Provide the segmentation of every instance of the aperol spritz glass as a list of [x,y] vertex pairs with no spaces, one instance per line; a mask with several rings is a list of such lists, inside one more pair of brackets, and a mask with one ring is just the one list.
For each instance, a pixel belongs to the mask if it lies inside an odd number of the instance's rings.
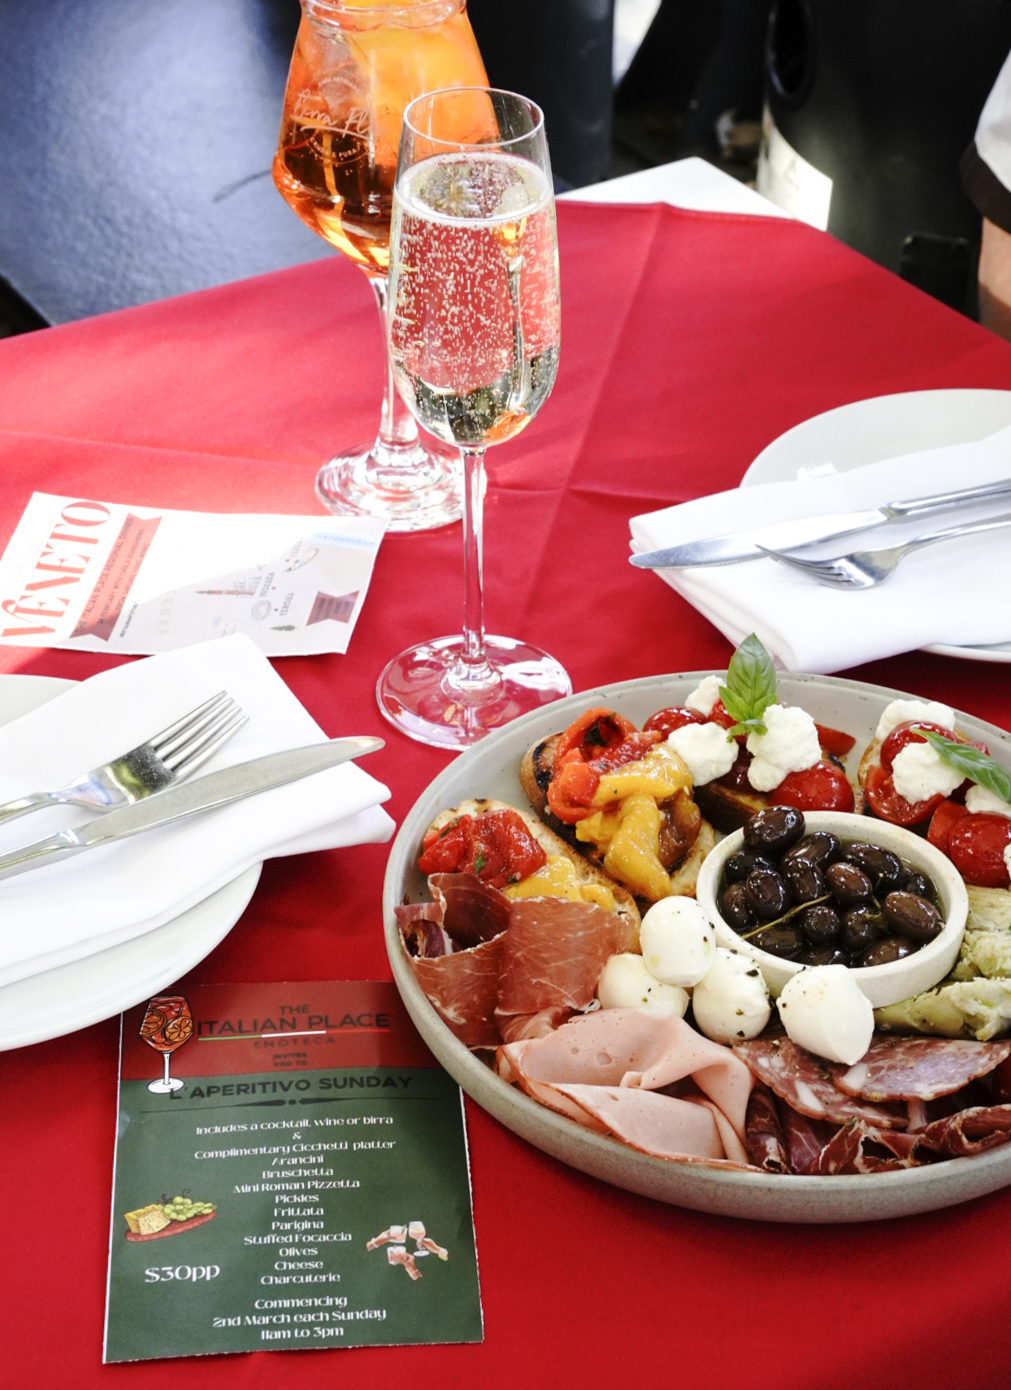
[[186,998],[181,996],[160,996],[149,1000],[140,1028],[140,1038],[163,1056],[164,1070],[163,1076],[147,1085],[150,1092],[157,1094],[171,1094],[186,1085],[183,1081],[170,1075],[170,1058],[172,1053],[189,1041],[193,1034],[193,1022],[190,1007]]
[[[319,235],[362,269],[372,288],[385,329],[391,209],[403,110],[415,96],[432,89],[486,84],[484,68],[466,13],[466,0],[301,0],[303,12],[288,78],[278,150],[273,163],[274,182],[291,208]],[[329,460],[317,476],[317,494],[333,513],[381,515],[393,531],[421,530],[444,525],[461,516],[461,484],[455,454],[433,442],[423,443],[417,425],[394,389],[388,361],[379,435],[373,444],[360,445]]]

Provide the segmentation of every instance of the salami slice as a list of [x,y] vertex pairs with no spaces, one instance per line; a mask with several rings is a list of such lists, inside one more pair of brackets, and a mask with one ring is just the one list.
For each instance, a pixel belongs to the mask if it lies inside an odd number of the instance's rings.
[[861,1119],[873,1126],[900,1129],[906,1126],[907,1114],[904,1106],[886,1106],[859,1099],[843,1092],[835,1085],[833,1065],[798,1046],[785,1036],[766,1039],[760,1038],[733,1044],[733,1052],[748,1065],[752,1072],[792,1108],[814,1119],[843,1124],[852,1119]]
[[875,1039],[861,1060],[851,1067],[831,1066],[834,1084],[849,1095],[875,1102],[906,1100],[928,1101],[956,1092],[973,1080],[988,1073],[1011,1054],[1011,1042],[981,1042],[930,1037],[880,1037]]

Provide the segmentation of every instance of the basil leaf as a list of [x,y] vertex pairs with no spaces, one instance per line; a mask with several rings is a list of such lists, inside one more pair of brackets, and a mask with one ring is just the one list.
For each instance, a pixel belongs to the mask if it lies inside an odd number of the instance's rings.
[[720,686],[720,698],[736,724],[729,733],[767,732],[762,716],[768,707],[777,702],[776,676],[771,658],[755,634],[750,634],[738,647],[729,661],[726,685]]
[[985,753],[974,747],[951,740],[933,731],[917,727],[915,731],[921,734],[945,762],[975,783],[1007,802],[1011,802],[1011,774]]
[[479,876],[486,866],[488,861],[483,852],[479,851],[475,858],[474,869],[474,873]]

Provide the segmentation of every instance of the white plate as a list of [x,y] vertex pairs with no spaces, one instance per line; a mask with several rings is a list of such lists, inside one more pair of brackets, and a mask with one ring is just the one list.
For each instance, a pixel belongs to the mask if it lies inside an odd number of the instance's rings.
[[[198,904],[161,927],[83,959],[0,988],[0,1050],[7,1050],[61,1036],[108,1018],[156,994],[192,968],[220,942],[242,914],[256,888],[262,865],[254,865]],[[0,681],[0,724],[6,723],[57,696],[72,685],[70,681],[30,676],[1,676]]]
[[[902,393],[861,400],[829,411],[802,422],[774,440],[756,457],[743,476],[741,487],[797,479],[799,471],[830,463],[838,473],[915,451],[975,441],[1011,425],[1011,392],[985,389],[948,389]],[[1011,642],[984,646],[929,645],[925,650],[942,655],[993,662],[1011,662]]]
[[[477,1103],[530,1143],[578,1169],[623,1188],[677,1205],[720,1214],[769,1221],[827,1223],[882,1219],[941,1208],[974,1198],[1011,1183],[1011,1143],[972,1158],[961,1158],[906,1171],[850,1176],[770,1175],[662,1160],[636,1151],[545,1108],[498,1077],[449,1032],[421,990],[401,946],[394,906],[426,896],[424,882],[415,865],[422,837],[434,815],[468,797],[489,797],[525,806],[516,771],[528,746],[566,726],[579,712],[596,705],[611,705],[639,724],[659,708],[682,703],[704,673],[689,673],[620,683],[577,694],[505,726],[456,758],[429,786],[406,817],[391,850],[384,889],[385,938],[395,980],[411,1017],[438,1060]],[[857,761],[876,726],[881,709],[899,693],[867,684],[819,676],[781,675],[778,682],[781,698],[808,709],[817,721],[846,731],[858,739],[851,758]],[[1011,736],[993,726],[960,714],[959,727],[987,742],[993,754],[1011,768]]]

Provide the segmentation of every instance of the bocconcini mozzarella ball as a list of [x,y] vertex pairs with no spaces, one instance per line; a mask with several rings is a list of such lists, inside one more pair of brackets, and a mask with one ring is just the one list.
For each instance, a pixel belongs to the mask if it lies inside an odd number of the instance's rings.
[[759,969],[752,958],[735,950],[717,948],[711,968],[695,988],[692,995],[694,1020],[700,1031],[711,1040],[726,1044],[759,1036],[772,1014],[768,989]]
[[859,1061],[870,1045],[874,1027],[873,1008],[845,965],[830,965],[803,969],[788,981],[778,1000],[779,1015],[792,1042],[828,1060],[851,1065]]
[[695,986],[707,973],[712,965],[716,949],[715,931],[705,912],[693,898],[671,896],[660,900],[652,905],[643,917],[640,929],[640,942],[643,958],[649,971],[658,981],[687,988]]
[[644,1008],[656,1013],[671,1014],[684,1017],[690,998],[685,990],[675,985],[666,984],[656,979],[648,970],[642,956],[630,952],[611,956],[605,965],[597,984],[597,997],[603,1008],[616,1008],[629,1007]]

